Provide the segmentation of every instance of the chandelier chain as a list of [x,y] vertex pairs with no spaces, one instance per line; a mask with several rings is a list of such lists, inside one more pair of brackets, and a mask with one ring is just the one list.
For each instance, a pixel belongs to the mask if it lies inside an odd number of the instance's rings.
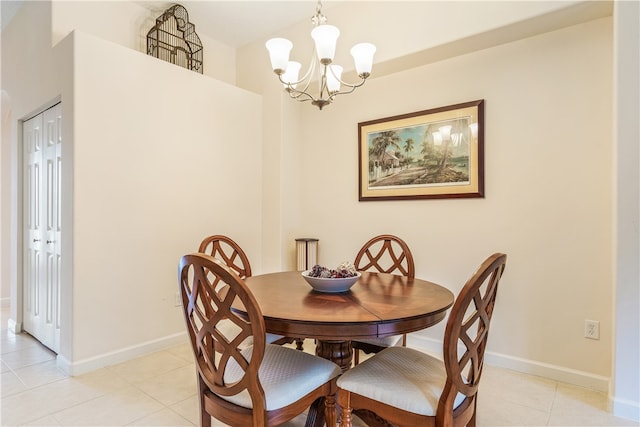
[[312,24],[313,22],[314,27],[321,25],[326,24],[327,20],[327,19],[322,13],[322,4],[320,0],[318,0],[316,7],[316,11],[315,15],[311,18]]

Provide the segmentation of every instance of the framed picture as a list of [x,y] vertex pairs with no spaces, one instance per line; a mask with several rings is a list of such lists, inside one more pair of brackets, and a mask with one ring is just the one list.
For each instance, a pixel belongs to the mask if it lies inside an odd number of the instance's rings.
[[470,102],[358,123],[359,147],[359,201],[446,198],[484,198],[484,99]]

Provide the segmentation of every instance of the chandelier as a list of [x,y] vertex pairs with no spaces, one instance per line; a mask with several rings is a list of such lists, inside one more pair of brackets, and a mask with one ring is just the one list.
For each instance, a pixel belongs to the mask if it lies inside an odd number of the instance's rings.
[[[322,13],[322,3],[318,1],[315,14],[311,19],[314,28],[311,32],[315,47],[309,67],[303,77],[299,78],[301,66],[299,62],[289,61],[289,55],[293,45],[291,41],[283,38],[274,38],[267,41],[266,46],[269,52],[272,67],[290,97],[302,102],[309,101],[320,109],[332,102],[337,95],[351,93],[358,87],[362,86],[371,73],[373,58],[376,49],[375,45],[368,43],[361,43],[354,45],[350,52],[354,59],[356,71],[361,81],[353,84],[342,81],[342,67],[333,63],[337,39],[340,33],[337,27],[326,24],[327,19]],[[316,77],[318,81],[318,91],[316,97],[308,91],[312,82]]]

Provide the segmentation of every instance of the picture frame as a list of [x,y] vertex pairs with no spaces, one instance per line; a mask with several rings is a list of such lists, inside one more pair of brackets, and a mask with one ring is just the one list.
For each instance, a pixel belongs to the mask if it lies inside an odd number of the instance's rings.
[[484,99],[358,123],[359,155],[359,201],[458,198],[484,198]]

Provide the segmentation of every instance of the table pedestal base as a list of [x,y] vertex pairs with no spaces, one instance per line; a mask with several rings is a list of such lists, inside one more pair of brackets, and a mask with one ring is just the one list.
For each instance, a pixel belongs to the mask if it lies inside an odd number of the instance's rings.
[[353,351],[351,341],[331,341],[317,340],[316,345],[316,355],[325,359],[332,361],[342,368],[342,372],[346,372],[351,366],[353,355]]

